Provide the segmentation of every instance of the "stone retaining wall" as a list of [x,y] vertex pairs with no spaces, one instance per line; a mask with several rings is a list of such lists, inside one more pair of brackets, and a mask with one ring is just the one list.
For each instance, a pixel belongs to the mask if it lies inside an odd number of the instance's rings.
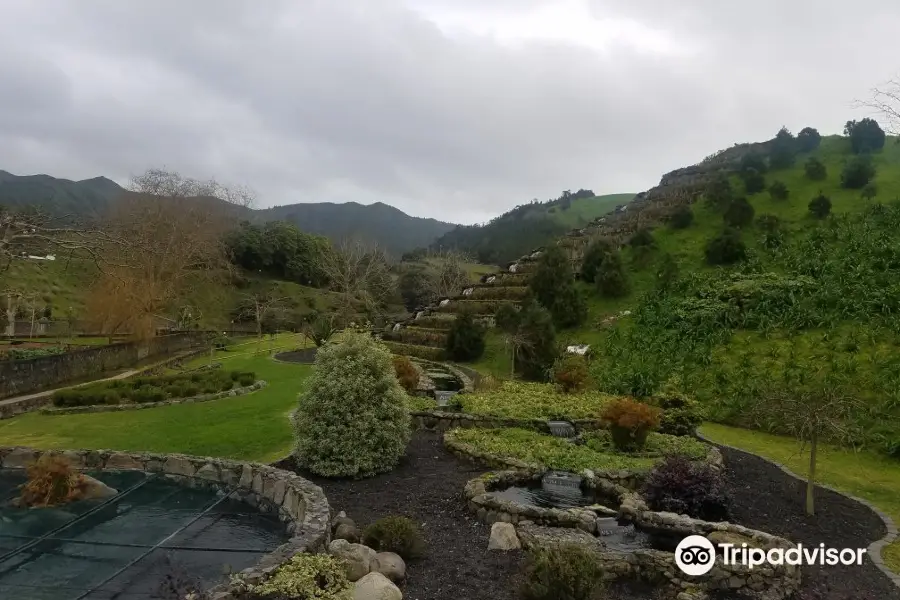
[[165,400],[165,401],[142,403],[127,403],[111,405],[96,405],[69,407],[62,407],[44,408],[39,411],[43,414],[56,415],[86,413],[114,412],[147,409],[164,406],[182,404],[200,403],[228,397],[235,397],[249,394],[265,387],[268,383],[262,379],[251,385],[211,394],[205,394],[187,398]]
[[161,356],[192,348],[204,343],[205,333],[194,333],[176,334],[154,338],[145,342],[130,342],[82,349],[57,355],[24,360],[0,361],[0,398],[7,398],[53,388],[58,385],[131,366],[145,359]]
[[[425,411],[416,411],[411,413],[415,429],[424,429],[443,433],[456,428],[489,428],[493,429],[506,428],[518,428],[534,430],[547,434],[551,434],[547,420],[535,419],[516,419],[468,414],[459,412]],[[577,432],[592,431],[605,428],[599,420],[580,419],[571,421],[575,427]]]
[[[258,582],[298,552],[316,552],[324,549],[330,541],[330,507],[322,489],[296,474],[265,465],[212,458],[205,458],[174,454],[131,453],[100,450],[45,451],[20,447],[0,448],[0,467],[7,469],[22,469],[46,453],[65,456],[76,469],[93,470],[135,470],[158,474],[187,483],[200,481],[232,488],[240,500],[265,512],[275,514],[283,522],[291,538],[273,552],[264,556],[258,564],[241,572],[244,579],[251,582]],[[223,583],[212,590],[210,595],[217,600],[232,600],[228,583]]]

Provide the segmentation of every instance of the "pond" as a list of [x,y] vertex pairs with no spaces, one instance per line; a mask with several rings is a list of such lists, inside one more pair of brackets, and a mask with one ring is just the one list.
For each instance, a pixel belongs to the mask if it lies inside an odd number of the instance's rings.
[[250,567],[289,538],[276,516],[264,514],[236,499],[230,493],[204,486],[190,487],[169,479],[140,472],[105,472],[89,474],[117,490],[117,495],[101,500],[78,501],[54,508],[15,508],[8,502],[18,495],[17,487],[25,481],[24,475],[16,471],[0,471],[0,598],[26,598],[30,600],[62,600],[151,598],[156,593],[163,578],[174,568],[207,587],[224,580],[226,573]]

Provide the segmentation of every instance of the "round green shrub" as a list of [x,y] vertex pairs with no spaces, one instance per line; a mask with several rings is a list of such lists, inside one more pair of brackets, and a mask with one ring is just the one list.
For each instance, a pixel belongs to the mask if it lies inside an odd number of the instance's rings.
[[299,553],[277,569],[269,579],[258,585],[253,585],[239,581],[237,585],[240,597],[249,600],[265,599],[280,600],[289,598],[296,600],[351,600],[353,588],[346,575],[346,567],[341,560],[326,554]]
[[392,470],[403,455],[411,434],[409,416],[404,399],[406,394],[396,378],[391,356],[386,347],[364,334],[345,334],[340,342],[331,342],[320,348],[316,355],[315,370],[299,400],[294,422],[296,438],[295,456],[301,466],[318,475],[333,477],[343,476],[364,477]]
[[254,384],[256,380],[256,374],[251,372],[245,372],[247,373],[242,373],[238,380],[237,379],[239,386],[244,387],[250,386]]
[[408,518],[400,516],[389,516],[376,521],[365,529],[363,533],[363,543],[368,546],[380,552],[393,552],[407,560],[417,558],[423,554],[425,547],[425,543],[422,537],[421,531],[417,524]]
[[140,403],[158,402],[166,400],[167,396],[166,392],[162,388],[151,385],[146,385],[132,391],[130,398],[133,402]]
[[659,429],[659,433],[677,436],[691,436],[695,434],[697,428],[703,421],[705,414],[700,404],[691,398],[679,392],[668,390],[654,396],[652,400],[655,405],[663,410]]
[[572,544],[561,544],[555,547],[544,548],[530,552],[525,567],[521,595],[524,600],[599,600],[604,597],[603,571],[601,563],[593,551],[587,548]]

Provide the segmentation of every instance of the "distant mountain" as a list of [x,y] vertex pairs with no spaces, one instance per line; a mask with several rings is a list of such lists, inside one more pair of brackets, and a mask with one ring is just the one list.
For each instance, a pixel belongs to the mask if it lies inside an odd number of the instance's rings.
[[[410,216],[395,208],[381,203],[366,205],[351,202],[346,204],[324,203],[295,204],[251,211],[245,217],[251,221],[287,220],[305,231],[326,236],[335,241],[354,236],[376,243],[391,254],[397,256],[416,248],[427,246],[440,236],[455,228],[456,225],[435,220]],[[128,192],[111,180],[104,177],[78,181],[56,178],[46,175],[19,176],[0,170],[0,205],[20,209],[32,206],[53,217],[92,220],[104,216],[113,204]]]
[[566,190],[559,198],[545,202],[536,201],[518,206],[483,225],[459,226],[440,237],[432,244],[433,248],[454,248],[464,252],[483,264],[502,264],[513,261],[535,248],[543,246],[573,229],[581,227],[615,210],[617,206],[626,204],[634,198],[634,193],[597,196],[590,190],[583,189],[573,193]]
[[456,225],[428,218],[412,217],[394,207],[381,203],[362,205],[355,202],[341,203],[305,203],[281,206],[256,211],[254,217],[265,221],[284,220],[297,225],[301,230],[326,236],[335,241],[353,237],[376,243],[391,254],[398,257],[405,252],[428,245],[441,236],[456,227]]

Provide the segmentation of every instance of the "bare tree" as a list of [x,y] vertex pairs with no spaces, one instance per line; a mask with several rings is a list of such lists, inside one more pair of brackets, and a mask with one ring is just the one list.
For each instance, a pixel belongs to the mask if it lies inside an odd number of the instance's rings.
[[851,415],[860,405],[842,378],[840,365],[832,365],[816,371],[809,367],[804,370],[783,365],[781,377],[774,377],[760,395],[752,412],[757,421],[765,423],[770,427],[785,431],[797,439],[803,451],[808,444],[809,452],[806,493],[806,511],[810,516],[815,514],[814,494],[819,442],[825,437],[848,443],[852,441]]
[[339,295],[339,304],[338,311],[345,323],[350,321],[355,312],[355,304],[360,303],[371,313],[378,314],[395,288],[385,253],[375,245],[369,246],[357,240],[344,240],[329,252],[325,252],[321,258],[321,268],[329,281],[331,289]]
[[274,316],[282,313],[285,308],[285,302],[289,299],[286,297],[277,297],[269,292],[245,294],[243,297],[243,307],[239,315],[240,318],[252,318],[256,324],[258,341],[261,342],[263,335],[263,324],[268,317]]
[[108,234],[96,228],[86,228],[56,226],[60,221],[37,213],[13,212],[0,207],[0,270],[6,270],[13,259],[32,254],[54,254],[99,259],[100,252],[105,242],[109,242],[111,238]]
[[432,252],[426,257],[426,261],[434,268],[433,272],[428,274],[426,281],[426,286],[433,301],[458,295],[469,282],[469,276],[465,269],[467,257],[460,253],[451,250]]
[[[141,338],[154,335],[153,318],[171,309],[183,295],[193,287],[206,284],[224,277],[230,267],[225,246],[225,235],[233,227],[237,214],[232,203],[249,204],[253,196],[243,191],[230,191],[215,182],[201,182],[156,168],[134,178],[128,195],[119,202],[109,221],[108,233],[117,243],[105,249],[107,257],[115,257],[114,263],[105,265],[104,273],[97,285],[100,290],[114,291],[116,299],[130,308],[132,333]],[[109,306],[110,322],[120,323],[124,317],[117,306]]]
[[886,130],[890,133],[895,135],[900,134],[900,77],[896,77],[873,89],[871,99],[854,102],[855,106],[859,108],[866,108],[871,109],[881,114],[887,119],[888,123]]

